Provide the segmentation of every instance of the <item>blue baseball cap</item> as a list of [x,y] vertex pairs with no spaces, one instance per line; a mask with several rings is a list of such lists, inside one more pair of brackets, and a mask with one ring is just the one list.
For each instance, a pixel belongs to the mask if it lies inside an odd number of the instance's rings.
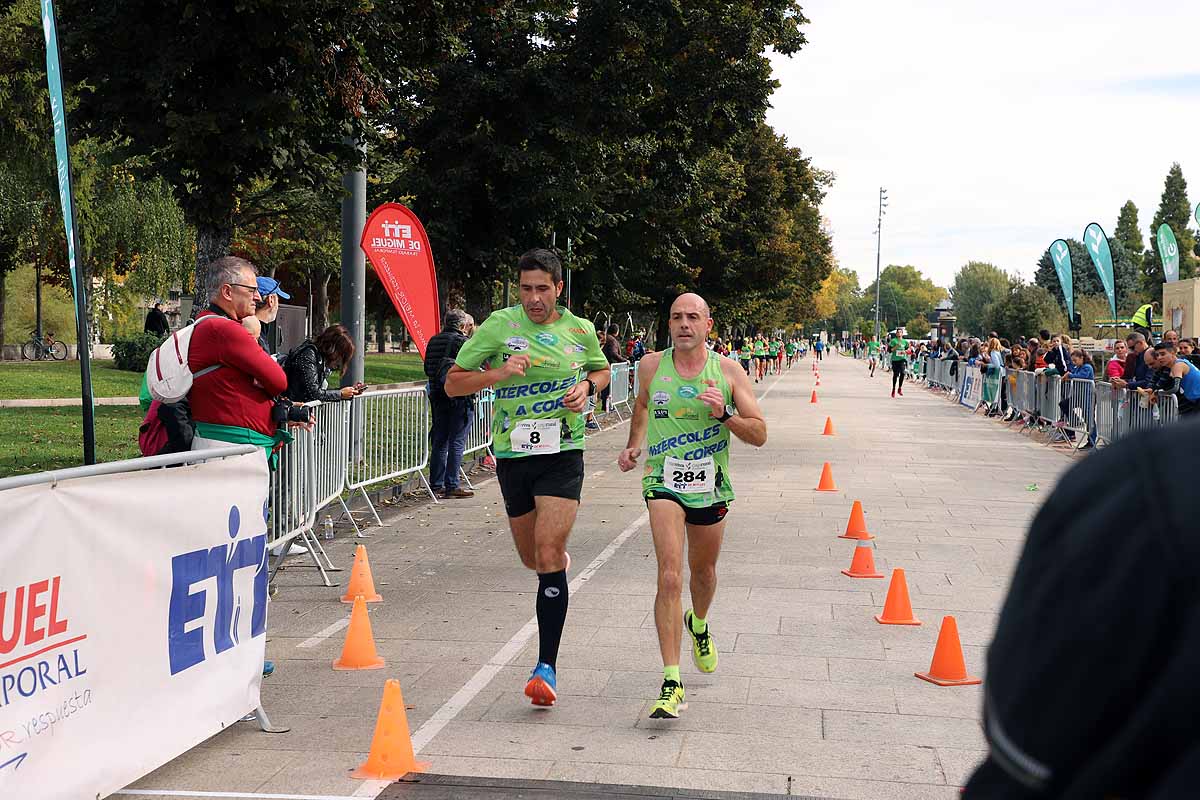
[[271,294],[276,294],[282,299],[291,299],[291,296],[282,290],[278,281],[270,277],[260,276],[256,278],[258,293],[264,298]]

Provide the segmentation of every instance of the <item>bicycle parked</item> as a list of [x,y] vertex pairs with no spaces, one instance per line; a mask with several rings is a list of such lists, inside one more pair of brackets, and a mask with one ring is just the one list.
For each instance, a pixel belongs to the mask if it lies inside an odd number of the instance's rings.
[[66,344],[53,338],[53,333],[47,332],[42,340],[37,339],[37,330],[31,331],[30,339],[21,346],[22,357],[27,360],[47,360],[51,359],[61,361],[66,359],[68,352]]

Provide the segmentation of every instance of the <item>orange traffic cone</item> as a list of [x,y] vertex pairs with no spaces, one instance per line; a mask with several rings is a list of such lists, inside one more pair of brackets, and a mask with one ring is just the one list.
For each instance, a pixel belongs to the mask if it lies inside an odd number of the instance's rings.
[[386,661],[377,654],[364,598],[360,595],[354,600],[348,631],[341,656],[333,662],[333,669],[340,671],[379,669],[384,667]]
[[811,395],[810,403],[815,404],[818,402],[817,395],[815,388],[814,388]]
[[904,570],[900,568],[894,568],[890,582],[882,615],[876,615],[875,619],[881,624],[917,626],[923,624],[913,616]]
[[974,685],[982,683],[981,679],[969,676],[967,673],[955,618],[951,616],[945,616],[942,621],[930,669],[927,673],[914,673],[916,677],[941,686]]
[[416,762],[403,698],[399,682],[390,678],[385,684],[381,705],[367,761],[351,773],[352,778],[360,780],[396,780],[411,772],[424,772],[430,765],[424,762]]
[[870,540],[876,538],[868,532],[866,525],[861,502],[855,499],[850,515],[845,532],[837,538],[856,540]]
[[833,480],[830,463],[825,461],[816,491],[834,492],[838,491]]
[[869,545],[860,543],[855,549],[850,568],[846,570],[842,570],[842,574],[854,578],[883,578],[884,576],[876,571],[873,556],[873,547]]
[[819,372],[816,377],[816,381],[815,386],[819,387],[821,385]]
[[827,417],[822,435],[827,436],[835,436],[834,428],[830,417]]
[[353,603],[356,597],[360,595],[369,603],[383,602],[383,598],[375,590],[366,548],[361,543],[357,547],[351,576],[346,593],[340,600],[344,603]]

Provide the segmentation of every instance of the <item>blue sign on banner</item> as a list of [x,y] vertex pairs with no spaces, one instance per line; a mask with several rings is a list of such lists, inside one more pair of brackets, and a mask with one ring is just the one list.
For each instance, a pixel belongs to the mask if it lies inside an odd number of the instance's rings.
[[1073,282],[1072,265],[1069,247],[1063,239],[1057,239],[1049,248],[1065,299],[1069,319],[1073,318]]
[[58,43],[53,0],[41,0],[41,16],[46,45],[46,61],[50,103],[53,126],[60,200],[63,213],[71,281],[77,298],[81,288],[77,277],[73,205],[67,132],[65,100],[62,85]]
[[1099,275],[1110,305],[1111,317],[1116,318],[1115,290],[1112,257],[1107,237],[1099,224],[1093,222],[1086,227],[1084,234],[1084,243],[1090,255]]

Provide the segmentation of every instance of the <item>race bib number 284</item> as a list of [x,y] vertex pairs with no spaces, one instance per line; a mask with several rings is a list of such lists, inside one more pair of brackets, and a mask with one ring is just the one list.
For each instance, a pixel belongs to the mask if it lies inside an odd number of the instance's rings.
[[713,458],[686,460],[667,457],[664,462],[663,473],[664,485],[671,491],[683,494],[711,493],[715,488],[715,464]]

